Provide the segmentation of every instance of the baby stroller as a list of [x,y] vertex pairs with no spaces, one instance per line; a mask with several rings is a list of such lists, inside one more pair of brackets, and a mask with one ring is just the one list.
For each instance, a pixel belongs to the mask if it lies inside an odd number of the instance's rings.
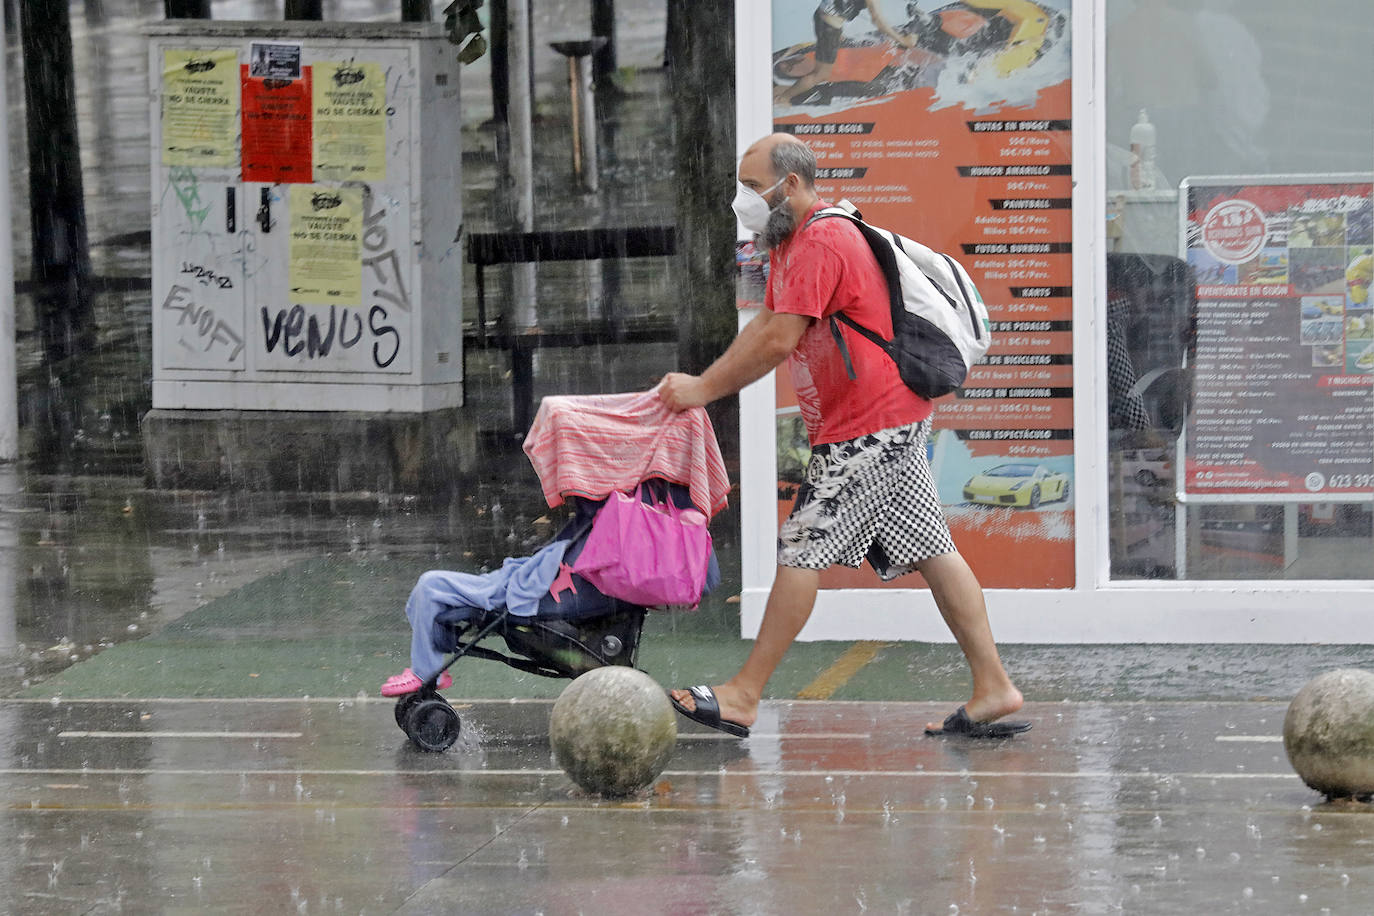
[[[728,484],[716,439],[703,410],[669,414],[653,392],[626,395],[545,398],[524,445],[551,507],[568,501],[574,514],[551,542],[568,541],[562,563],[575,564],[608,493],[644,484],[643,499],[666,498],[682,509],[707,505],[712,513],[723,506]],[[647,607],[613,598],[565,566],[550,591],[541,595],[534,614],[515,615],[505,605],[490,610],[465,606],[444,609],[434,619],[433,648],[449,655],[443,667],[414,692],[399,696],[394,709],[396,723],[416,746],[427,751],[444,751],[459,738],[460,716],[437,690],[440,678],[459,659],[469,657],[499,661],[522,671],[551,678],[574,678],[597,667],[613,665],[635,666]],[[719,570],[714,551],[710,555],[705,592],[719,583]],[[484,640],[502,639],[507,652],[481,645]]]

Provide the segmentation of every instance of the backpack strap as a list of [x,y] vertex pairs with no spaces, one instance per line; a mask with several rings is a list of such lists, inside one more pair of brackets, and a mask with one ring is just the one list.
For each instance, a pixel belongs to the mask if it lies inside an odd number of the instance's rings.
[[837,321],[837,315],[832,315],[829,321],[830,331],[840,353],[844,364],[847,376],[851,382],[856,380],[857,376],[853,366],[851,358],[841,330]]
[[831,332],[843,359],[848,378],[852,381],[857,378],[848,349],[838,323],[842,322],[882,349],[891,357],[891,343],[876,332],[857,322],[841,310],[830,317],[830,326]]
[[984,330],[974,312],[974,300],[965,286],[960,270],[955,262],[947,254],[941,253],[941,257],[946,261],[965,302],[965,307],[975,339],[981,341]]
[[[900,274],[892,248],[892,244],[876,229],[863,222],[860,214],[850,206],[849,210],[841,206],[825,208],[816,212],[807,222],[807,226],[819,219],[829,217],[845,217],[859,230],[874,255],[883,274],[888,288],[892,325],[895,334],[905,310],[904,297],[901,287]],[[849,326],[880,348],[891,357],[891,341],[869,328],[859,323],[841,311],[831,316],[830,324],[832,334],[840,349],[849,379],[855,380],[856,376],[848,350],[844,342],[837,320]]]

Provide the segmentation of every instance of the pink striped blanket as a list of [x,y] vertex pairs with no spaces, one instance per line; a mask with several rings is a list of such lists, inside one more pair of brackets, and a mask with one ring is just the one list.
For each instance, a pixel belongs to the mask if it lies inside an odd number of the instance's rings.
[[552,396],[543,398],[523,447],[534,467],[549,506],[558,506],[571,494],[600,500],[614,491],[629,491],[646,478],[659,477],[688,487],[693,504],[709,516],[725,507],[730,485],[713,427],[704,409],[695,407],[675,414],[663,405],[656,390],[644,392],[588,396]]

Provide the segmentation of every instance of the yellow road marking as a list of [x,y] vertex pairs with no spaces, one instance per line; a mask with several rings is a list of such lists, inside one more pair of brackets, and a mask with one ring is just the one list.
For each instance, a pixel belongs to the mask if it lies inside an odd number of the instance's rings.
[[859,671],[876,657],[881,650],[891,645],[890,643],[871,641],[859,641],[839,656],[834,663],[797,694],[798,699],[824,700],[829,698]]

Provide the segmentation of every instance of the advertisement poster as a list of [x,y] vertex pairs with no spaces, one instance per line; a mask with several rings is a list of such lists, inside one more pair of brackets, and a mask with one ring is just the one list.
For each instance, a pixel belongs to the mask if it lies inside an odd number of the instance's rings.
[[1374,493],[1374,325],[1369,292],[1374,256],[1374,217],[1370,175],[1188,179],[1183,185],[1185,256],[1197,280],[1197,326],[1193,405],[1184,435],[1184,496],[1200,501],[1289,501],[1314,502],[1369,499]]
[[[960,392],[938,401],[930,452],[939,493],[957,545],[986,587],[1067,588],[1074,586],[1072,291],[1070,1],[1066,0],[1003,0],[974,3],[920,2],[820,2],[813,0],[773,0],[774,127],[804,139],[817,154],[821,197],[854,202],[869,222],[901,233],[961,260],[988,304],[994,345]],[[789,511],[809,449],[785,370],[778,373],[779,518]],[[835,568],[822,575],[823,587],[878,587],[873,571]]]
[[299,184],[290,186],[289,205],[290,221],[288,297],[292,303],[328,305],[359,305],[361,301],[363,202],[361,188],[340,188]]
[[[263,61],[258,69],[275,75],[256,76],[251,65],[241,66],[242,104],[242,179],[249,182],[288,183],[312,181],[311,68],[299,66],[300,46],[289,46],[296,48],[295,67],[285,66],[281,54]],[[253,44],[254,55],[262,45]]]
[[313,139],[314,177],[316,181],[383,181],[386,176],[386,129],[387,111],[385,74],[377,63],[345,61],[314,64],[313,93],[314,118]]
[[236,50],[204,50],[168,49],[164,53],[161,101],[161,160],[163,165],[190,167],[232,167],[238,163],[239,109],[239,68]]

